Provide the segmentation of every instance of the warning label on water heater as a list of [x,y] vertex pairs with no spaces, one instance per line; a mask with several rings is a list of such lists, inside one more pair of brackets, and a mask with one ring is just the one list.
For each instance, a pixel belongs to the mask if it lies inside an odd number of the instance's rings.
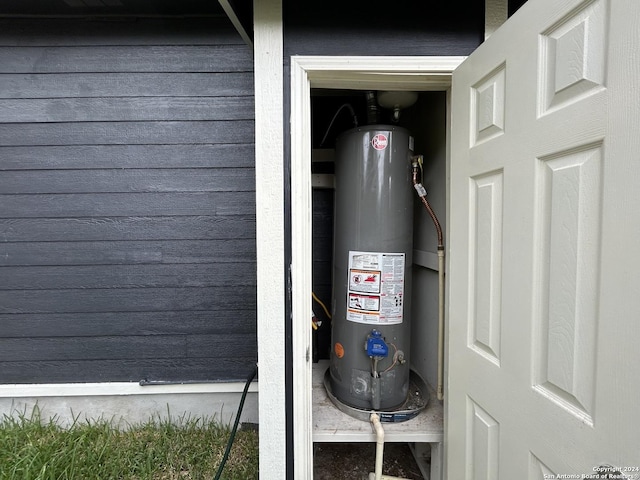
[[405,261],[405,253],[399,253],[363,252],[349,251],[349,276],[347,298],[347,320],[360,323],[377,324],[395,324],[402,323]]

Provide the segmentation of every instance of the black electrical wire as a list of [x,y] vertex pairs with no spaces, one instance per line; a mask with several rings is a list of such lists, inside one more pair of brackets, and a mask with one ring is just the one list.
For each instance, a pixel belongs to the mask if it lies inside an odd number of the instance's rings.
[[249,387],[258,372],[258,367],[257,364],[247,379],[241,398],[235,420],[227,446],[222,460],[219,466],[214,480],[219,480],[229,455],[233,444],[243,408]]
[[331,121],[321,142],[320,141],[320,146],[324,145],[325,142],[333,124],[337,117],[340,112],[345,108],[349,109],[350,112],[353,118],[354,127],[358,127],[357,117],[353,108],[350,103],[345,103],[338,108]]

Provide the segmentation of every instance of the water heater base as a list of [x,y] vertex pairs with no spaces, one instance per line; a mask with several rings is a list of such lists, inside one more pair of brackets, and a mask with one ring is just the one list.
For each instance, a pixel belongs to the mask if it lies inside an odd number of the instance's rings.
[[[412,419],[418,415],[421,411],[427,407],[430,397],[427,384],[417,372],[410,370],[409,389],[407,398],[403,404],[395,410],[389,411],[376,411],[380,417],[381,421],[385,423],[397,423],[406,421]],[[341,411],[354,418],[364,421],[369,422],[370,417],[372,410],[368,410],[354,407],[345,404],[338,399],[333,393],[330,380],[330,372],[328,368],[324,375],[323,383],[328,396],[336,407]]]

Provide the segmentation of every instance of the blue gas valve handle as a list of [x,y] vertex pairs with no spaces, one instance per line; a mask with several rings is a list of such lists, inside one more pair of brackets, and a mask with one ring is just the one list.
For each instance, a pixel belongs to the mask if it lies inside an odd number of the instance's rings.
[[368,337],[366,347],[368,357],[388,357],[388,347],[382,336],[381,332],[373,329],[371,333]]

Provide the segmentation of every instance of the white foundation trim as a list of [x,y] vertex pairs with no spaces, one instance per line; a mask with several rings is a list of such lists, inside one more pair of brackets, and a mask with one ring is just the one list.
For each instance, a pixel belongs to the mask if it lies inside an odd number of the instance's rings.
[[[103,382],[99,383],[42,384],[12,384],[0,385],[0,398],[63,397],[106,396],[141,395],[176,394],[215,393],[242,393],[245,383],[240,382],[214,383],[173,384],[157,385],[147,385],[143,386],[133,382]],[[253,382],[249,388],[248,392],[258,392],[258,382]]]
[[450,90],[452,73],[466,57],[368,57],[292,56],[291,61],[291,120],[292,272],[292,314],[293,372],[294,443],[296,447],[294,473],[295,479],[313,479],[313,435],[312,401],[311,331],[309,319],[311,308],[311,291],[312,287],[311,266],[312,251],[310,198],[312,185],[310,140],[311,134],[310,103],[311,88],[339,88],[363,90],[395,89],[400,90]]

